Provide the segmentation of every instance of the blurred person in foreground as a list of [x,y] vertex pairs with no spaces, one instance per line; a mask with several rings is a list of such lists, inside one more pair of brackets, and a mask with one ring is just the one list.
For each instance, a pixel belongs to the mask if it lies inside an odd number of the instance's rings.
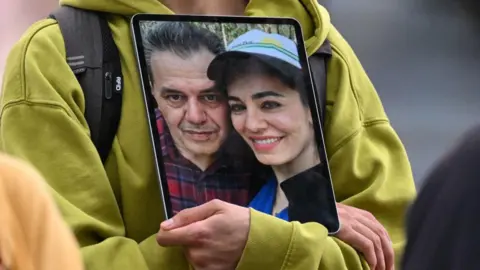
[[52,198],[45,181],[37,171],[26,163],[0,153],[0,270],[82,270],[83,266],[80,251],[73,234],[64,222],[60,213]]
[[402,264],[402,270],[475,270],[480,269],[479,252],[480,234],[478,228],[480,221],[478,210],[480,206],[480,168],[479,164],[480,156],[480,125],[465,134],[460,141],[448,154],[444,156],[427,177],[419,194],[408,215],[407,236],[407,243]]

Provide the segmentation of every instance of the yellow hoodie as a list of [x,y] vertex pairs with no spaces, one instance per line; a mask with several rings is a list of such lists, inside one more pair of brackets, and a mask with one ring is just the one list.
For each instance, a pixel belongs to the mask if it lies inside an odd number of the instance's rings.
[[[157,0],[60,0],[61,3],[87,9],[105,11],[115,14],[109,18],[110,27],[120,51],[125,84],[122,117],[110,158],[105,169],[89,137],[89,131],[83,114],[85,105],[81,89],[65,60],[64,43],[58,26],[54,20],[46,19],[34,24],[14,47],[7,61],[1,103],[0,142],[1,150],[29,161],[37,167],[49,182],[53,194],[66,220],[73,230],[81,246],[86,269],[130,269],[135,270],[158,269],[188,269],[188,264],[180,248],[163,248],[156,245],[155,236],[163,216],[143,102],[129,28],[129,17],[136,13],[172,13]],[[338,201],[370,211],[387,229],[392,239],[398,260],[404,245],[404,212],[416,193],[410,167],[404,148],[389,122],[376,92],[351,48],[331,24],[328,13],[313,0],[251,0],[245,12],[249,16],[278,16],[295,17],[303,26],[308,54],[313,53],[327,37],[332,44],[333,56],[328,66],[326,141],[335,190]],[[277,269],[294,270],[323,269],[336,270],[369,268],[355,250],[336,238],[328,237],[326,229],[318,224],[289,223],[252,210],[249,238],[238,269]]]

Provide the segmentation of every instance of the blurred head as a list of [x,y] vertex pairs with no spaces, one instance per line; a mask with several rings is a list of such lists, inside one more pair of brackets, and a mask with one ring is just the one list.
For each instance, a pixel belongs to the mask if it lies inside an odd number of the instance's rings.
[[223,95],[206,75],[208,66],[217,54],[222,53],[224,49],[222,42],[216,35],[204,29],[196,27],[188,23],[173,23],[156,24],[146,35],[144,43],[153,92],[159,108],[167,124],[176,146],[183,155],[191,160],[203,156],[211,156],[215,154],[227,136],[229,124],[228,114],[228,104]]
[[[258,160],[265,165],[277,166],[290,163],[306,153],[312,153],[312,147],[316,150],[311,115],[306,94],[303,75],[298,58],[298,54],[295,44],[290,40],[278,35],[270,35],[256,30],[252,33],[248,32],[237,39],[243,40],[235,45],[236,40],[229,45],[228,52],[218,56],[211,64],[208,71],[208,75],[217,82],[220,88],[226,91],[229,105],[231,118],[233,126],[253,150]],[[290,55],[279,55],[284,53],[286,46],[280,46],[288,42]],[[262,42],[268,39],[268,43]],[[248,38],[250,42],[245,42]]]

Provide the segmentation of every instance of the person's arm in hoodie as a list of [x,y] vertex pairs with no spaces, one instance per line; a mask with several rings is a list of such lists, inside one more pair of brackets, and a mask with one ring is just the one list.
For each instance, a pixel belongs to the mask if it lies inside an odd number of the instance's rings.
[[[407,208],[415,197],[415,187],[411,170],[405,149],[389,122],[377,93],[350,47],[333,28],[329,36],[334,54],[328,65],[328,79],[326,133],[326,146],[337,201],[370,212],[385,228],[388,232],[394,248],[397,269],[405,243],[404,219]],[[271,215],[222,202],[218,201],[179,212],[169,223],[163,223],[157,238],[158,243],[165,246],[184,245],[191,263],[205,267],[218,268],[230,267],[238,262],[236,270],[265,269],[300,270],[312,269],[331,270],[350,270],[370,268],[361,254],[351,246],[333,236],[329,236],[325,227],[318,223],[287,222]]]
[[[369,211],[381,222],[388,232],[394,248],[397,269],[405,246],[404,219],[407,208],[414,198],[416,191],[408,158],[403,145],[389,122],[377,93],[353,51],[333,27],[329,35],[333,51],[333,56],[328,65],[327,117],[325,125],[326,146],[337,201],[352,206]],[[325,227],[315,223],[304,224],[283,222],[276,218],[252,210],[249,237],[238,270],[251,269],[286,269],[290,270],[319,269],[363,269],[368,268],[363,258],[350,246],[334,237],[328,236]]]
[[[44,20],[31,27],[10,53],[6,66],[1,104],[0,133],[0,148],[7,153],[28,161],[36,167],[44,176],[59,207],[66,221],[74,233],[81,247],[86,269],[133,269],[137,270],[158,269],[188,269],[188,265],[180,249],[158,247],[154,235],[139,243],[132,239],[127,238],[120,208],[114,193],[113,188],[89,135],[82,111],[84,103],[80,86],[65,60],[65,49],[58,25],[52,20]],[[66,96],[55,89],[72,89],[71,95]]]

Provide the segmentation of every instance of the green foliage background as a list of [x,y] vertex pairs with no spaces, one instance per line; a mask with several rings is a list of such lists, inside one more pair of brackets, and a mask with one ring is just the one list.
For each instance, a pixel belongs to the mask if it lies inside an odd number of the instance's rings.
[[[234,23],[216,23],[194,22],[184,22],[193,24],[199,27],[205,28],[214,33],[222,39],[224,43],[225,47],[236,38],[241,35],[253,29],[257,29],[269,33],[274,33],[282,35],[292,40],[296,43],[295,31],[294,27],[290,25],[280,24],[256,24]],[[156,24],[162,23],[164,22],[159,22],[150,21],[141,23],[142,33],[147,33],[144,31],[147,31]]]

